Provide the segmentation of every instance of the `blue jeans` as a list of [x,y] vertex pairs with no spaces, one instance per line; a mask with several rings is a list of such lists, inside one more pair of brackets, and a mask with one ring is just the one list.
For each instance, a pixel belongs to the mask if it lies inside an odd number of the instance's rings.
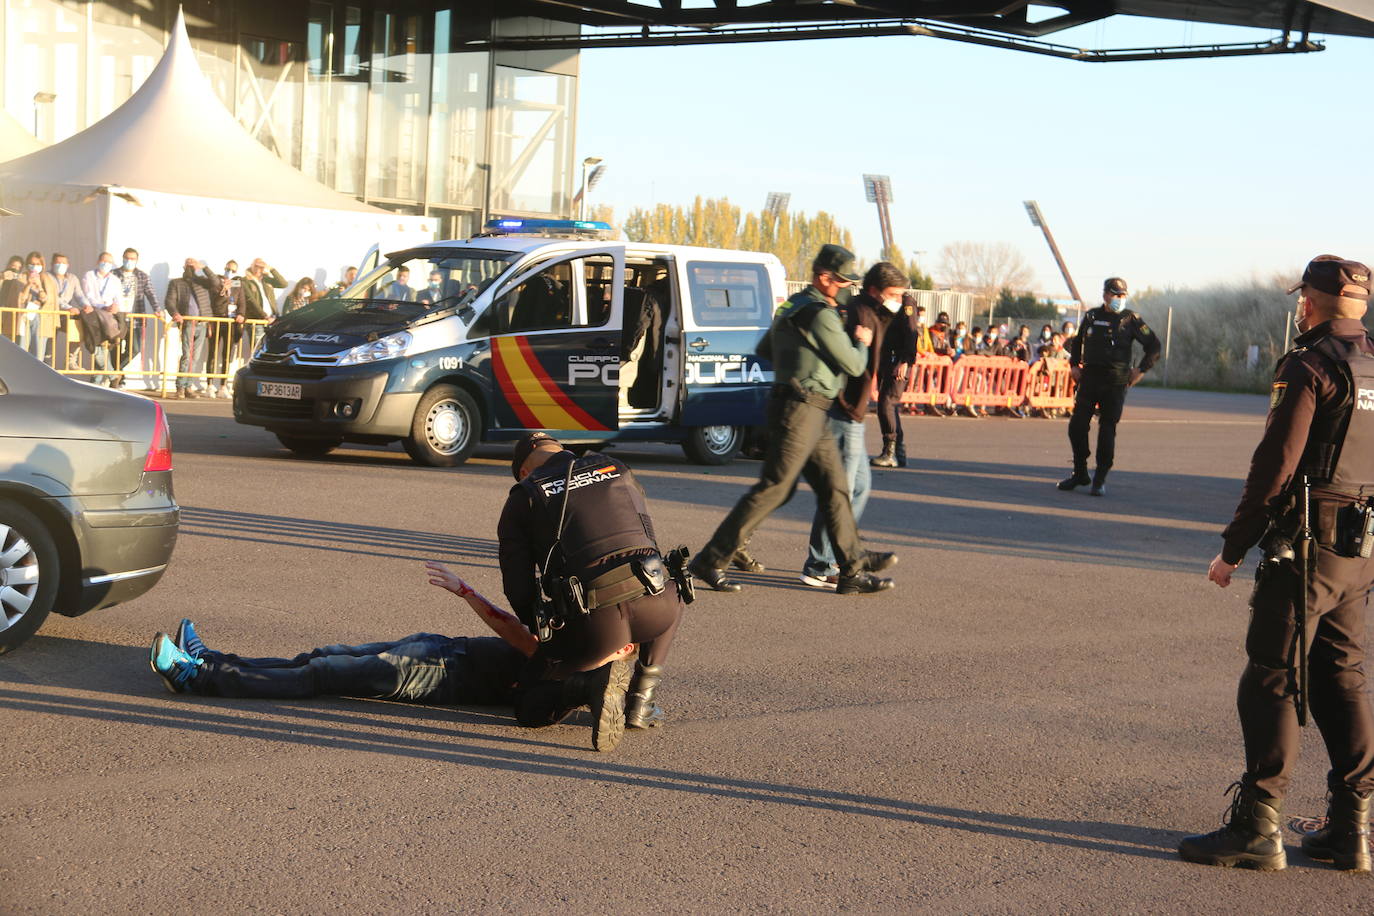
[[190,686],[194,692],[207,695],[255,698],[304,698],[327,695],[435,704],[460,702],[465,694],[485,692],[499,694],[511,686],[524,657],[498,639],[450,637],[420,632],[392,642],[377,642],[358,646],[332,645],[290,658],[247,658],[208,650],[203,656],[205,664]]
[[[827,418],[829,430],[839,449],[849,490],[851,509],[856,525],[866,505],[871,491],[871,475],[864,435],[864,422],[851,420],[847,415],[838,415],[833,409]],[[822,516],[819,510],[814,519],[809,542],[808,556],[803,568],[804,573],[817,576],[835,575],[840,572],[829,536]]]

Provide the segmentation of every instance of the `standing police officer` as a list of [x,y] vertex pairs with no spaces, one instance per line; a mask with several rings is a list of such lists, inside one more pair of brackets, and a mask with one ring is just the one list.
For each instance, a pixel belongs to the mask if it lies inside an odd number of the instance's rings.
[[[1330,757],[1328,824],[1302,840],[1303,853],[1348,871],[1370,871],[1369,813],[1374,781],[1374,720],[1364,674],[1365,608],[1374,577],[1374,345],[1361,322],[1370,294],[1370,271],[1366,265],[1326,255],[1310,261],[1299,285],[1296,346],[1277,365],[1265,431],[1254,453],[1240,502],[1207,573],[1210,580],[1225,588],[1248,549],[1259,542],[1266,553],[1257,571],[1246,643],[1248,662],[1239,684],[1237,702],[1245,746],[1246,770],[1238,784],[1226,825],[1212,833],[1184,838],[1178,850],[1185,860],[1206,864],[1277,870],[1286,866],[1279,813],[1299,749],[1300,723],[1295,697],[1312,711]],[[1306,686],[1301,676],[1302,650],[1308,647]],[[1309,531],[1317,546],[1309,551],[1302,546]],[[1303,570],[1302,558],[1316,554]]]
[[[1158,359],[1161,349],[1160,341],[1138,314],[1127,308],[1127,284],[1122,278],[1112,277],[1103,282],[1103,305],[1086,312],[1080,329],[1069,344],[1071,372],[1078,386],[1068,433],[1073,452],[1073,474],[1058,484],[1058,489],[1067,491],[1091,483],[1092,496],[1105,496],[1105,479],[1113,465],[1117,424],[1121,418],[1127,389],[1136,384]],[[1096,471],[1090,479],[1087,469],[1090,424],[1095,409],[1098,414],[1098,442]],[[1136,368],[1131,367],[1133,340],[1144,346],[1144,357]]]
[[799,476],[804,477],[816,493],[818,507],[841,569],[837,587],[838,594],[872,593],[893,588],[892,580],[870,575],[896,563],[897,555],[863,550],[851,508],[848,477],[826,417],[848,376],[864,373],[874,335],[867,326],[856,326],[852,342],[836,308],[836,296],[860,278],[854,271],[854,255],[840,245],[824,245],[812,265],[812,284],[789,299],[758,346],[757,355],[772,362],[775,379],[767,409],[768,444],[759,481],[739,501],[688,566],[690,573],[718,591],[739,592],[742,586],[726,577],[725,569],[764,519],[790,499]]
[[[545,432],[535,432],[516,443],[511,470],[518,482],[511,490],[498,524],[499,554],[504,590],[512,609],[540,640],[521,681],[522,694],[517,704],[517,719],[526,726],[548,725],[584,704],[593,712],[593,748],[608,752],[619,743],[625,727],[645,728],[655,724],[659,712],[651,702],[682,611],[677,582],[659,553],[643,492],[626,465],[594,451],[578,458]],[[627,656],[638,646],[638,660],[632,672]]]

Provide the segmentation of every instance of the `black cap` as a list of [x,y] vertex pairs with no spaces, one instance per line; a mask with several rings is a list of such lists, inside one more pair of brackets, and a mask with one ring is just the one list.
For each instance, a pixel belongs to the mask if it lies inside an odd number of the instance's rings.
[[1303,274],[1301,282],[1288,289],[1289,294],[1308,286],[1337,297],[1364,300],[1370,299],[1370,269],[1363,263],[1345,260],[1333,255],[1321,255],[1309,262]]
[[513,476],[516,480],[520,480],[520,469],[536,447],[543,443],[547,442],[560,445],[557,439],[542,431],[536,431],[530,433],[517,442],[513,450],[511,467]]
[[1115,294],[1128,294],[1128,289],[1125,279],[1118,277],[1112,277],[1105,280],[1103,286],[1104,293],[1109,292]]
[[846,279],[856,282],[862,279],[855,269],[855,255],[847,249],[839,245],[833,244],[825,244],[820,250],[813,262],[813,271],[817,272],[823,270],[830,271]]

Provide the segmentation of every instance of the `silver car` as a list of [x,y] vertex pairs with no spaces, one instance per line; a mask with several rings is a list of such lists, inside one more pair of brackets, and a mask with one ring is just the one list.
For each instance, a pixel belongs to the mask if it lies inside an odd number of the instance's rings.
[[0,336],[0,655],[10,651],[34,633],[52,610],[70,617],[130,600],[151,589],[162,576],[174,551],[180,511],[173,497],[170,432],[160,403],[66,378],[28,355],[11,341]]

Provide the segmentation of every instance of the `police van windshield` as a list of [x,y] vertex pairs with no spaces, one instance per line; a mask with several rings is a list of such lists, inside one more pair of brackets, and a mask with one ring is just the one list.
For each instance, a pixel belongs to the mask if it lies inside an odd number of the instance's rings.
[[492,250],[433,250],[405,253],[392,259],[355,283],[342,297],[344,310],[367,311],[382,310],[396,313],[398,318],[411,319],[442,309],[467,307],[519,257],[518,253]]

